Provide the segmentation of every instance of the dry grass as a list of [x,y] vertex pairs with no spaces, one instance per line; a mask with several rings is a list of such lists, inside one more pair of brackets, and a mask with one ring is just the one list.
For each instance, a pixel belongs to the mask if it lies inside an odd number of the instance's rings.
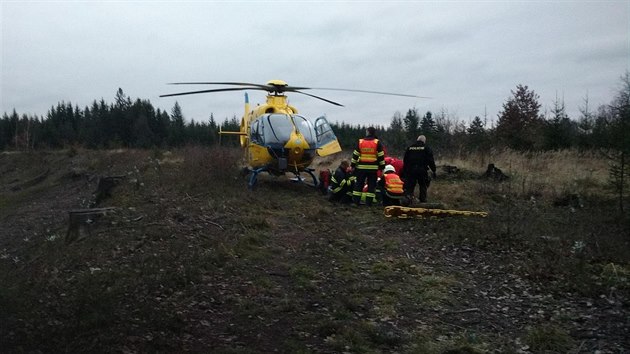
[[512,192],[524,196],[533,195],[554,198],[567,193],[588,194],[605,194],[608,175],[608,165],[606,160],[595,152],[580,152],[576,150],[569,150],[542,152],[521,152],[509,150],[492,151],[472,154],[462,154],[442,157],[437,161],[439,165],[454,165],[482,176],[485,172],[488,164],[492,163],[512,178],[511,183]]

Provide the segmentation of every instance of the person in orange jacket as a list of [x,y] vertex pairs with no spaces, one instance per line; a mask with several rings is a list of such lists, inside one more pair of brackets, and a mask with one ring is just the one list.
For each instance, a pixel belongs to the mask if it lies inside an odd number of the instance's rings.
[[382,145],[378,138],[376,138],[376,130],[372,127],[366,128],[366,134],[365,138],[360,139],[353,153],[351,165],[357,178],[353,194],[353,201],[355,205],[359,206],[363,192],[363,187],[367,180],[367,191],[365,194],[365,204],[370,207],[376,198],[375,190],[377,179],[377,171],[383,169],[385,165],[384,160],[384,153]]
[[397,205],[401,205],[401,201],[405,196],[404,187],[404,183],[400,177],[396,172],[394,167],[391,165],[385,165],[383,176],[380,181],[380,185],[381,189],[383,206]]

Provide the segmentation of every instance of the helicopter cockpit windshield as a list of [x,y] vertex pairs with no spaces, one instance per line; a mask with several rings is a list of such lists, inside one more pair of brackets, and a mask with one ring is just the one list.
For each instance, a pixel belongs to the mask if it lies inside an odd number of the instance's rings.
[[301,133],[308,144],[314,147],[316,143],[315,136],[315,131],[311,122],[304,117],[299,115],[273,114],[267,114],[252,124],[252,137],[255,142],[267,145],[274,145],[279,144],[284,145],[289,140],[294,129],[294,123],[296,129]]

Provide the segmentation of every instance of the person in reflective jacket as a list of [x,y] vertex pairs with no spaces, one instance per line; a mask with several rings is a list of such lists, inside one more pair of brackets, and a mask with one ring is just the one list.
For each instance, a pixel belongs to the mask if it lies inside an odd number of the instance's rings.
[[367,190],[365,193],[365,202],[367,206],[371,206],[376,197],[375,191],[377,178],[377,171],[381,170],[385,167],[383,146],[375,134],[375,128],[370,127],[366,129],[366,134],[365,138],[359,139],[358,143],[353,153],[351,163],[354,173],[357,178],[353,193],[353,201],[355,205],[359,206],[363,192],[363,188],[367,180]]
[[404,187],[404,183],[400,177],[396,172],[394,167],[391,165],[386,165],[384,169],[383,176],[379,182],[382,193],[382,198],[383,206],[397,205],[401,205],[401,199],[405,197]]
[[436,176],[436,167],[432,149],[426,145],[426,136],[420,135],[415,143],[409,146],[406,150],[403,161],[403,171],[402,175],[405,182],[405,194],[412,199],[416,184],[419,184],[419,202],[427,202],[427,190],[430,184],[431,178],[429,177],[428,170],[432,171],[434,180]]
[[353,179],[354,179],[350,172],[350,165],[347,160],[343,160],[330,178],[330,192],[329,201],[334,202],[350,203],[352,201]]

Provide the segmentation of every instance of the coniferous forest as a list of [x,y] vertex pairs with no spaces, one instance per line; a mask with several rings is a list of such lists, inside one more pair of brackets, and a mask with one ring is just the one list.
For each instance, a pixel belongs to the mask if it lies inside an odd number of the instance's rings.
[[[389,124],[376,127],[380,138],[384,143],[390,154],[398,154],[420,134],[426,135],[431,145],[441,152],[481,151],[493,148],[508,148],[521,151],[557,150],[570,148],[587,149],[610,149],[627,153],[630,147],[630,78],[627,72],[621,79],[620,89],[609,103],[595,108],[589,106],[588,97],[584,98],[579,117],[568,117],[563,101],[556,99],[551,108],[542,111],[539,96],[526,85],[517,85],[505,102],[496,120],[478,116],[467,123],[452,115],[445,109],[439,112],[420,112],[416,107],[392,113],[393,117],[382,117]],[[231,117],[218,122],[212,114],[204,121],[184,118],[180,105],[176,103],[169,112],[155,108],[149,100],[137,98],[133,100],[119,88],[111,103],[102,99],[82,108],[69,102],[60,102],[50,108],[45,116],[32,116],[14,111],[10,113],[4,112],[0,121],[0,150],[21,150],[78,147],[94,149],[109,148],[167,148],[188,145],[238,145],[238,139],[219,139],[219,130],[239,130],[241,117]],[[350,149],[364,133],[366,125],[353,125],[331,119],[331,123],[343,148]]]

